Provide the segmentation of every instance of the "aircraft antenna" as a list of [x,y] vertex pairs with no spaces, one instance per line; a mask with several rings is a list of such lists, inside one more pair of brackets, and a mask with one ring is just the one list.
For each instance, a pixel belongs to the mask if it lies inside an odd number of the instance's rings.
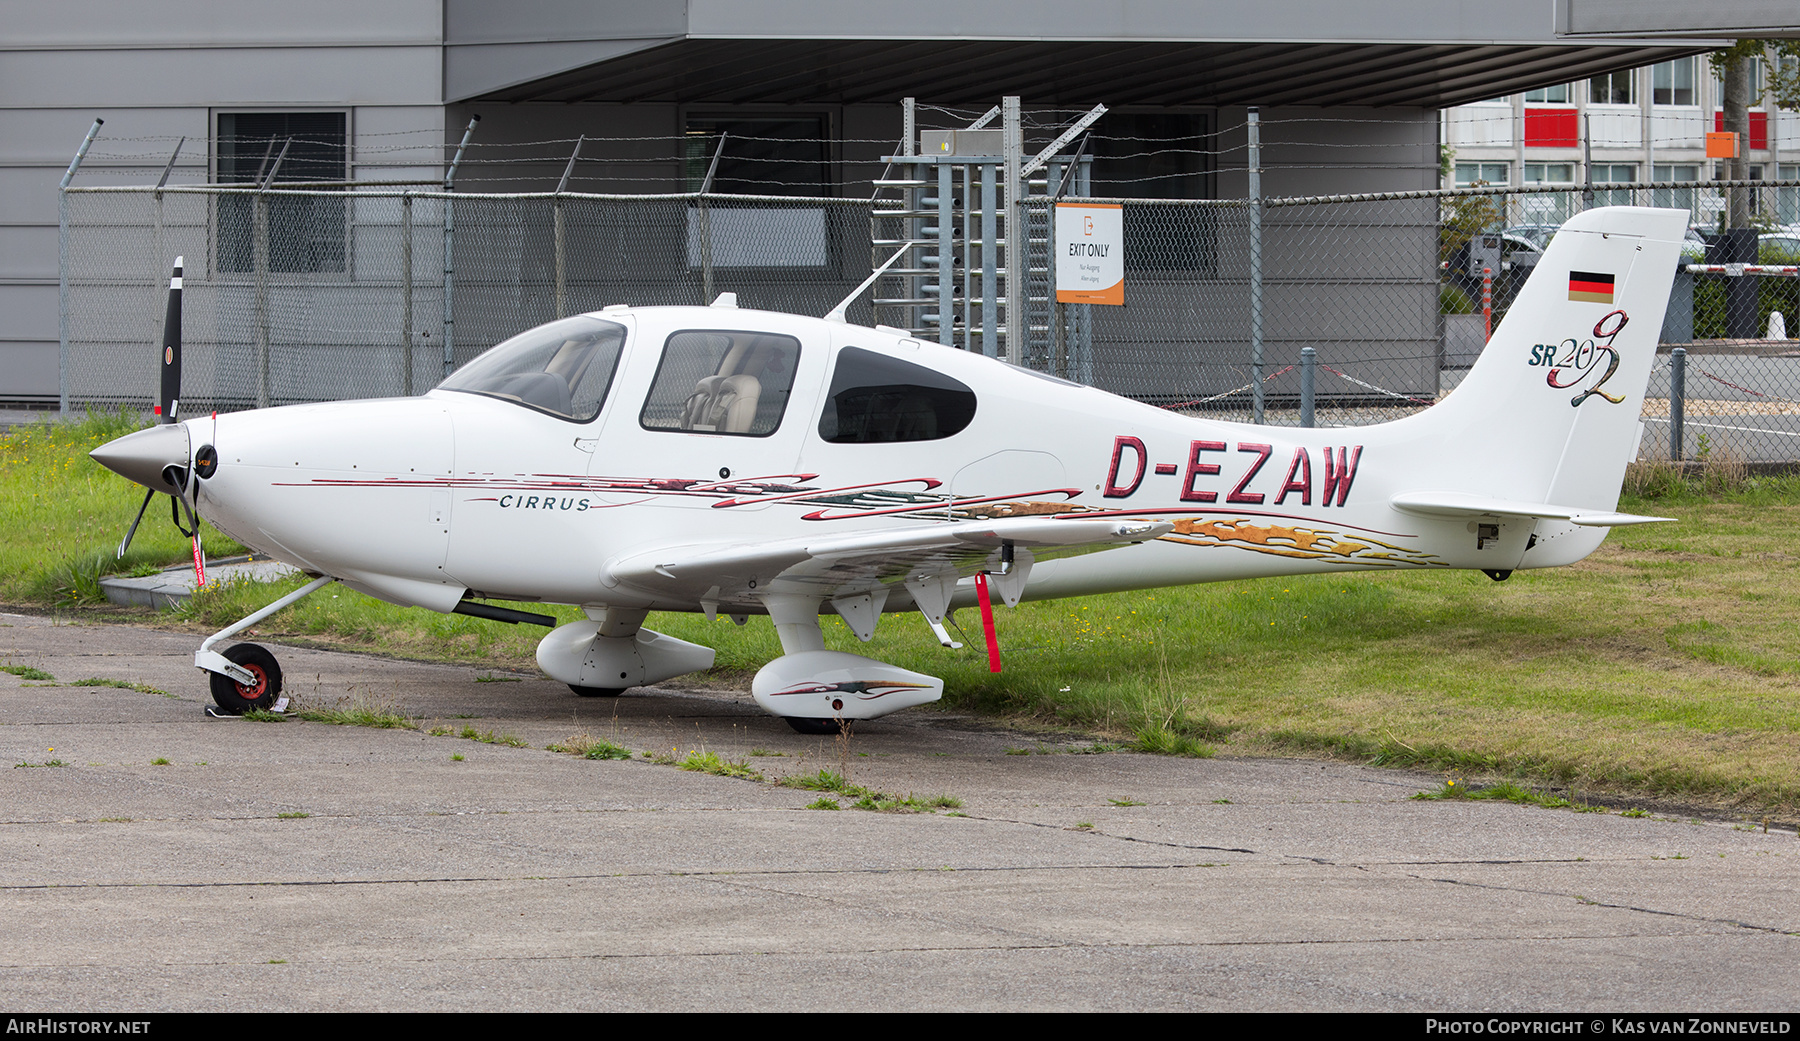
[[919,244],[919,240],[910,240],[903,245],[882,265],[824,316],[825,320],[841,323],[846,322],[846,310],[850,303],[866,290],[910,249]]

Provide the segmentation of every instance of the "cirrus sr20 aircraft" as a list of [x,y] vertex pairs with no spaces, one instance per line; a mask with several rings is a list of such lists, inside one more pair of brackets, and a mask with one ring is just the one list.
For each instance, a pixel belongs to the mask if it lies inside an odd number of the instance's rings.
[[[195,656],[224,710],[272,705],[281,687],[277,661],[258,645],[212,646],[332,580],[392,603],[515,621],[554,621],[485,603],[489,599],[580,605],[588,619],[551,629],[536,651],[543,672],[586,695],[606,695],[711,667],[713,650],[642,627],[651,610],[770,616],[784,652],[754,677],[756,702],[808,733],[938,699],[942,680],[823,646],[819,616],[833,611],[866,641],[885,613],[916,612],[946,646],[946,612],[986,600],[990,584],[1005,602],[1277,575],[1396,569],[1479,569],[1500,580],[1516,569],[1569,565],[1595,550],[1609,527],[1658,519],[1615,513],[1623,473],[1641,438],[1640,411],[1687,220],[1685,211],[1606,207],[1565,223],[1476,365],[1443,404],[1386,424],[1340,429],[1252,426],[1184,416],[889,330],[737,308],[728,294],[710,307],[612,307],[533,328],[489,350],[422,397],[302,405],[172,421],[176,402],[165,375],[164,424],[117,439],[91,453],[103,465],[182,504],[243,544],[316,577],[310,584],[207,640]],[[179,279],[172,286],[170,342],[179,341]]]

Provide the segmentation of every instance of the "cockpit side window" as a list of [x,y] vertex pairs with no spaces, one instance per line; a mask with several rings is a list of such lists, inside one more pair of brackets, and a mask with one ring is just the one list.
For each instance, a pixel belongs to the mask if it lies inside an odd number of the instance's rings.
[[478,394],[516,403],[569,421],[588,422],[598,415],[612,381],[626,336],[626,329],[617,323],[579,315],[535,328],[498,344],[442,381],[438,389]]
[[647,430],[684,431],[759,437],[773,433],[780,424],[792,387],[801,345],[797,338],[767,332],[688,330],[670,336],[639,422]]
[[952,378],[922,366],[855,347],[843,347],[840,352],[819,423],[820,437],[831,443],[881,443],[925,441],[947,438],[967,428],[976,413],[976,396],[968,386]]

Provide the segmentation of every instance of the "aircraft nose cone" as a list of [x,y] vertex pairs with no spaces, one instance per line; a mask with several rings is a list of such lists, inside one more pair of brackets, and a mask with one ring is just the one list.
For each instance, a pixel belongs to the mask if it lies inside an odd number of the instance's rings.
[[162,470],[171,465],[186,467],[190,459],[187,427],[183,424],[165,424],[132,433],[100,446],[89,453],[96,462],[138,484],[158,492],[174,495],[182,490],[165,481]]

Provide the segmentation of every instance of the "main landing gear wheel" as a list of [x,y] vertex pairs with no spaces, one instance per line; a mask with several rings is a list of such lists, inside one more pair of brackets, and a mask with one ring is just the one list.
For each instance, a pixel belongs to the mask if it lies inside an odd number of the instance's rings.
[[583,697],[619,697],[629,688],[608,688],[584,686],[569,684],[570,689],[577,695]]
[[828,718],[781,717],[793,730],[803,735],[824,736],[836,736],[842,732],[847,732],[850,727],[850,721]]
[[229,676],[217,673],[208,673],[213,700],[221,710],[236,715],[255,709],[268,710],[275,704],[282,686],[282,674],[275,657],[266,649],[258,645],[245,643],[234,645],[223,652],[224,657],[256,675],[256,683],[248,685],[241,684]]

